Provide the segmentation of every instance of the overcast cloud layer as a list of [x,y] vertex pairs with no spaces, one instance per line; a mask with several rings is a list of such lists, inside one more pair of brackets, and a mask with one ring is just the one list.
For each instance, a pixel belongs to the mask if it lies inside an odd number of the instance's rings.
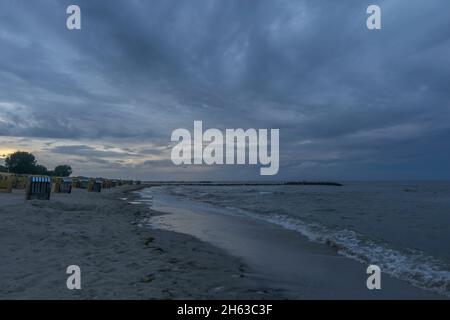
[[[34,152],[41,163],[51,167],[59,162],[73,165],[76,174],[156,179],[258,179],[259,169],[252,167],[175,167],[170,161],[170,134],[176,128],[193,129],[193,120],[202,120],[205,128],[280,128],[281,166],[277,179],[444,179],[450,178],[450,30],[450,2],[445,0],[391,0],[387,1],[251,0],[72,1],[42,0],[38,1],[0,0],[0,154],[20,149]],[[382,9],[382,31],[369,31],[366,27],[366,9],[369,4],[379,4]],[[82,9],[82,31],[66,30],[66,7],[75,2]]]

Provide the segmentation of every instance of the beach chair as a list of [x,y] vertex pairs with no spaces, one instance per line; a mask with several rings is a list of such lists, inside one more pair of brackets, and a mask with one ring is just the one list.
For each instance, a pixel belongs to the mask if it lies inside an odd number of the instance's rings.
[[39,200],[50,200],[51,188],[52,187],[51,178],[47,176],[30,176],[27,183],[26,190],[26,200],[38,199]]
[[88,184],[87,191],[90,192],[101,192],[103,182],[102,180],[90,179]]
[[57,193],[68,193],[70,194],[72,190],[72,179],[70,178],[56,178],[55,181],[54,188],[54,192]]
[[107,179],[103,179],[102,187],[103,189],[107,189],[111,188],[111,181]]
[[78,188],[83,189],[87,189],[89,184],[90,179],[79,179],[78,181],[79,185],[78,183]]
[[15,175],[13,178],[13,189],[18,189],[22,190],[26,189],[28,178],[28,176]]
[[12,177],[8,175],[0,175],[0,193],[10,193],[12,192],[13,182],[13,177]]

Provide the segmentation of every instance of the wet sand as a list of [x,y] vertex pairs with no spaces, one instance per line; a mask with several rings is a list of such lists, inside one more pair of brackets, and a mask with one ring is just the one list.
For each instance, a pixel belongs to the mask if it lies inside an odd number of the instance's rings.
[[[122,187],[97,194],[77,189],[71,194],[52,194],[51,201],[25,201],[23,192],[15,190],[13,194],[0,194],[0,299],[285,299],[423,299],[443,298],[382,274],[382,291],[369,291],[366,287],[366,266],[337,254],[333,248],[312,243],[300,235],[270,224],[239,217],[211,214],[188,206],[159,208],[172,213],[166,214],[153,210],[133,191],[137,187]],[[82,290],[68,290],[66,268],[75,264],[81,267]],[[153,229],[145,223],[151,222]]]
[[279,289],[288,299],[446,299],[442,296],[416,287],[404,281],[396,279],[383,272],[381,278],[381,290],[368,290],[366,285],[367,275],[366,270],[368,266],[338,254],[337,248],[312,242],[297,232],[288,230],[270,223],[236,215],[232,216],[219,213],[214,211],[214,207],[187,200],[178,201],[171,197],[163,199],[153,199],[153,206],[155,210],[170,213],[151,218],[148,223],[155,227],[191,235],[225,250],[232,255],[238,257],[269,287]]
[[[144,205],[131,204],[133,195],[128,193],[132,188],[122,187],[97,194],[78,189],[71,194],[53,194],[50,201],[25,201],[23,192],[15,190],[13,194],[0,194],[0,299],[209,299],[265,299],[282,297],[275,291],[261,286],[239,259],[230,256],[222,250],[188,235],[160,230],[150,230],[139,225],[139,221],[157,214]],[[66,268],[70,265],[78,265],[81,269],[81,290],[68,290],[66,286]],[[125,202],[119,198],[128,198]]]

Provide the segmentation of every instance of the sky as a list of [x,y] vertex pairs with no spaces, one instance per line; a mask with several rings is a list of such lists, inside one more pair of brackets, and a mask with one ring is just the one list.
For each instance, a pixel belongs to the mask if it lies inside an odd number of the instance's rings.
[[[314,0],[124,0],[120,1],[0,0],[0,160],[17,149],[32,152],[40,163],[51,169],[57,164],[70,164],[78,175],[157,180],[253,180],[257,179],[360,180],[438,180],[450,178],[450,21],[450,2],[446,0],[346,0],[336,1]],[[261,177],[257,166],[242,165],[208,166],[176,166],[170,161],[171,133],[178,128],[193,130],[194,120],[202,120],[204,128],[280,129],[280,170],[277,176]],[[75,3],[81,7],[82,30],[66,29],[66,7]],[[367,8],[371,4],[380,5],[382,30],[367,30]]]

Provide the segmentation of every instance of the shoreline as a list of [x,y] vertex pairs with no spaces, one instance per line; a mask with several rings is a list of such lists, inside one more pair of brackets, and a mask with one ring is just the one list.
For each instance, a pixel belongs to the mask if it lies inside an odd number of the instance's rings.
[[[123,187],[97,194],[77,189],[70,195],[62,194],[53,195],[50,201],[25,201],[23,193],[17,190],[11,194],[0,194],[2,205],[0,217],[0,256],[2,260],[0,267],[0,299],[6,299],[224,299],[283,299],[279,293],[263,286],[249,272],[239,259],[230,256],[222,250],[188,235],[162,230],[151,230],[140,226],[139,222],[150,216],[160,214],[143,205],[129,204],[136,195],[132,192],[149,186],[144,185],[137,187]],[[66,267],[74,264],[80,266],[82,290],[68,290],[66,286]],[[119,198],[129,198],[125,202]]]
[[288,299],[449,299],[440,294],[414,286],[412,284],[394,277],[382,271],[382,290],[368,290],[366,286],[367,275],[366,271],[367,265],[338,253],[338,249],[330,245],[314,242],[299,233],[268,222],[238,215],[225,214],[210,205],[189,200],[177,200],[172,197],[159,195],[164,200],[154,202],[154,209],[167,213],[153,218],[150,222],[156,227],[192,235],[219,248],[223,249],[233,256],[237,256],[256,273],[264,276],[265,284],[272,288],[282,290]]
[[[0,194],[1,207],[0,212],[0,275],[0,299],[9,299],[248,299],[447,299],[442,296],[423,290],[383,273],[382,290],[377,292],[367,290],[365,283],[367,276],[364,265],[339,254],[332,247],[312,242],[295,232],[264,222],[204,212],[187,207],[171,208],[168,212],[150,207],[136,191],[155,186],[145,185],[128,186],[107,190],[99,194],[77,189],[71,194],[53,194],[50,201],[25,201],[23,192],[15,190],[12,194]],[[74,264],[81,267],[82,289],[70,291],[66,287],[66,267]],[[152,222],[159,221],[175,228],[171,229],[145,226],[146,220]]]

